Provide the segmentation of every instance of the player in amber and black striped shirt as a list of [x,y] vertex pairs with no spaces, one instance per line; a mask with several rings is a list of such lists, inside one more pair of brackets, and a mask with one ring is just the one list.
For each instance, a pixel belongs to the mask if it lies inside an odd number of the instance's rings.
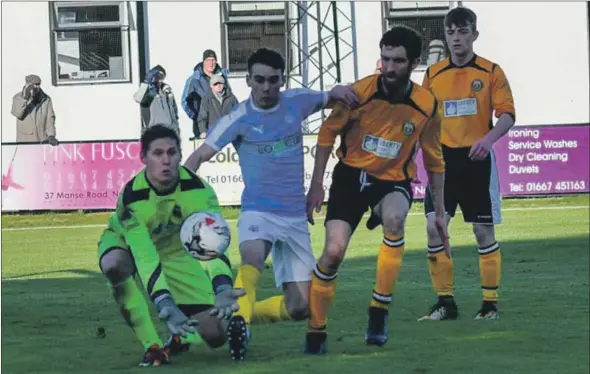
[[[479,263],[483,301],[482,306],[476,315],[475,319],[495,319],[499,316],[497,306],[501,267],[500,245],[496,242],[494,225],[501,223],[500,194],[494,155],[492,150],[493,144],[505,134],[515,123],[515,110],[511,89],[503,70],[499,65],[474,54],[473,43],[478,37],[476,14],[467,8],[458,7],[450,11],[445,18],[446,41],[452,56],[428,67],[424,79],[423,86],[431,91],[439,103],[439,110],[442,122],[441,131],[442,150],[446,166],[444,193],[447,222],[454,216],[457,206],[461,208],[464,221],[472,224],[479,249]],[[428,265],[433,285],[440,299],[422,319],[431,320],[457,319],[458,311],[454,298],[453,261],[444,252],[434,224],[432,194],[427,190],[425,205],[428,224]],[[498,119],[496,126],[492,122],[493,113]]]
[[445,168],[440,146],[440,125],[436,100],[429,91],[410,81],[411,71],[418,65],[421,48],[421,38],[414,30],[403,27],[395,27],[384,34],[380,42],[382,67],[382,74],[373,75],[352,84],[361,99],[361,105],[354,109],[338,104],[320,128],[315,166],[308,196],[308,217],[313,224],[313,209],[318,210],[324,199],[322,181],[326,165],[336,138],[340,135],[339,161],[334,170],[325,220],[326,240],[323,253],[313,271],[310,298],[311,319],[304,352],[311,354],[324,354],[326,350],[326,330],[328,310],[335,294],[337,275],[351,236],[368,207],[373,212],[366,226],[372,229],[382,224],[384,237],[379,249],[376,281],[369,300],[369,319],[365,339],[368,345],[382,345],[386,343],[388,310],[404,253],[404,231],[405,221],[413,199],[411,182],[416,173],[415,157],[418,146],[422,148],[424,164],[438,202],[437,219],[443,239],[447,237],[443,202],[443,177]]

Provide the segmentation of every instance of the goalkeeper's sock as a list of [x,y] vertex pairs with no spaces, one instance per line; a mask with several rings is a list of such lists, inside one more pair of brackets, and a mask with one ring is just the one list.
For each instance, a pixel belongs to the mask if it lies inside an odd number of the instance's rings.
[[484,248],[479,248],[479,265],[482,291],[483,301],[494,302],[498,302],[498,289],[500,284],[501,272],[501,252],[499,243],[495,242],[491,245]]
[[148,304],[146,300],[133,277],[130,277],[120,283],[112,286],[115,300],[119,306],[126,323],[132,328],[137,337],[141,342],[146,350],[156,344],[160,347],[164,347],[156,330],[151,318]]
[[234,314],[243,317],[247,324],[251,323],[254,307],[256,300],[256,290],[259,278],[260,278],[260,272],[254,265],[242,265],[237,274],[234,288],[241,288],[245,290],[246,294],[238,299],[239,310]]
[[292,320],[285,303],[285,296],[275,296],[256,303],[255,302],[251,323],[256,324],[274,323],[280,321]]

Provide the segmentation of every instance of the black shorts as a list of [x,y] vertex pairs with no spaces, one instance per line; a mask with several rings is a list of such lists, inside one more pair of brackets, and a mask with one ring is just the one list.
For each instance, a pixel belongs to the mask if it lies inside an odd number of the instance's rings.
[[[472,161],[468,156],[470,148],[451,148],[442,146],[444,160],[446,165],[444,191],[445,209],[447,214],[454,217],[458,205],[461,209],[464,221],[468,223],[489,224],[501,224],[501,200],[497,170],[493,151],[484,160]],[[434,212],[433,200],[431,190],[427,187],[424,204],[426,216]]]
[[[411,206],[413,196],[410,181],[388,181],[379,179],[368,174],[360,169],[351,167],[339,161],[333,170],[332,183],[330,188],[325,222],[332,220],[341,220],[350,224],[353,231],[355,230],[367,209],[372,209],[389,193],[397,191],[402,193],[408,200]],[[367,223],[368,230],[371,230],[381,224],[380,218],[373,212]]]

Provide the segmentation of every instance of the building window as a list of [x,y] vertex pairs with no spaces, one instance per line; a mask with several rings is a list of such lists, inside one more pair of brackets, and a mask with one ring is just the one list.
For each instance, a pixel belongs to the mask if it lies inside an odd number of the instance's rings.
[[55,85],[80,84],[92,84],[122,82],[130,82],[129,11],[126,2],[50,2],[50,10],[52,34],[52,52],[53,80]]
[[289,17],[289,2],[258,2],[236,1],[220,1],[222,22],[222,45],[224,46],[223,61],[224,66],[232,73],[242,74],[247,72],[247,60],[251,53],[262,47],[270,48],[280,52],[287,63],[287,70],[298,64],[299,54],[291,41],[290,35],[297,36],[297,27],[290,26]]
[[385,25],[388,29],[396,25],[404,25],[412,28],[421,33],[423,38],[423,47],[419,69],[425,69],[432,64],[443,59],[448,56],[448,50],[445,44],[444,17],[451,7],[451,2],[409,2],[389,1],[384,3]]

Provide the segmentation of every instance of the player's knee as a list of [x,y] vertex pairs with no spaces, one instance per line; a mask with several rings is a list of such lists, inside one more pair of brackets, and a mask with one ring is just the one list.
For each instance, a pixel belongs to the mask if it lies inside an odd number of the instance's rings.
[[110,282],[115,283],[120,282],[132,275],[134,270],[132,261],[128,253],[122,249],[114,249],[104,255],[100,260],[100,267],[104,275]]
[[242,243],[244,244],[240,246],[240,253],[243,265],[251,265],[257,267],[260,271],[263,267],[268,253],[268,249],[265,242],[256,240],[256,241]]
[[428,220],[426,229],[427,231],[427,236],[429,245],[433,245],[436,243],[440,243],[441,241],[440,235],[433,221],[429,220]]
[[473,224],[473,230],[474,234],[479,247],[486,247],[492,245],[495,241],[495,231],[493,225],[489,225]]
[[225,333],[221,332],[221,333],[211,336],[207,337],[206,342],[209,347],[215,349],[221,347],[225,344],[227,340],[227,336]]
[[299,321],[307,319],[309,315],[309,305],[307,301],[302,297],[297,297],[293,298],[287,298],[286,301],[287,310],[289,315],[292,320]]
[[196,316],[196,318],[200,323],[198,328],[198,332],[201,337],[206,343],[209,347],[214,348],[218,348],[224,345],[227,339],[227,336],[225,332],[226,328],[226,322],[220,320],[215,317],[210,316],[204,313],[201,313]]
[[384,215],[383,220],[383,226],[385,232],[393,235],[404,235],[405,219],[405,215],[397,213],[391,213]]
[[324,253],[323,260],[328,263],[324,265],[328,266],[327,267],[336,269],[340,265],[344,258],[347,244],[344,240],[332,239],[327,242]]

